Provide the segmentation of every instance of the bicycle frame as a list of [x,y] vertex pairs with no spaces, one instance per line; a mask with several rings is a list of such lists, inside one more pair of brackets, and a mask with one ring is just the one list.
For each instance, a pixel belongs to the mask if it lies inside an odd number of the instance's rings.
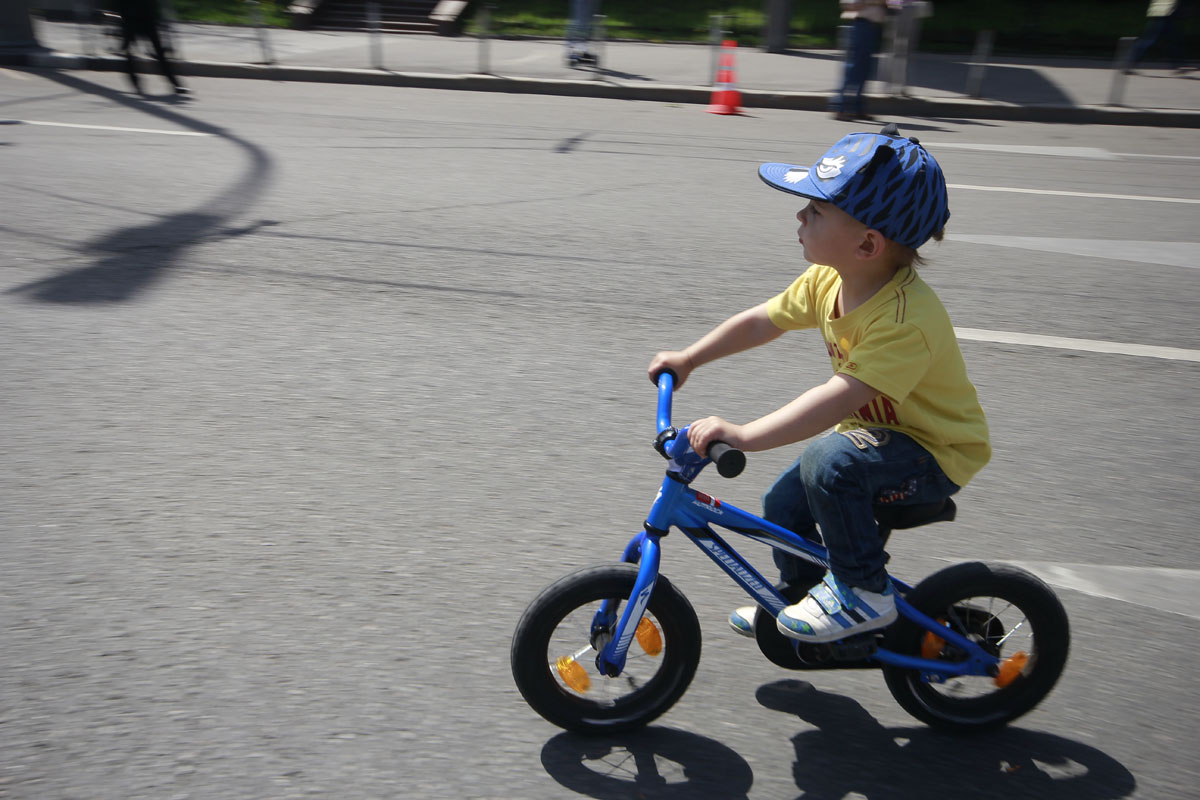
[[[823,547],[751,513],[691,488],[690,483],[711,460],[697,455],[687,443],[687,428],[676,433],[670,422],[674,376],[666,372],[659,378],[658,428],[660,445],[669,440],[662,453],[670,459],[668,470],[645,523],[645,530],[632,537],[625,549],[622,561],[640,565],[634,589],[615,628],[613,602],[605,601],[593,619],[592,632],[597,652],[597,669],[613,678],[621,673],[631,641],[648,604],[659,573],[662,539],[672,527],[679,529],[774,618],[789,603],[772,584],[713,529],[726,529],[828,568],[828,555]],[[879,662],[920,671],[925,680],[939,682],[957,675],[994,675],[999,661],[974,642],[915,609],[903,597],[912,587],[893,577],[898,614],[966,652],[966,660],[955,662],[937,661],[896,653],[880,647],[871,657]],[[612,631],[611,638],[602,644],[595,639],[599,631]]]

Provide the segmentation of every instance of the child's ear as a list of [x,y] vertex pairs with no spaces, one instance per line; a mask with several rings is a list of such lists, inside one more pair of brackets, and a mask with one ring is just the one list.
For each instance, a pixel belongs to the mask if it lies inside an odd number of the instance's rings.
[[867,260],[875,258],[883,254],[887,248],[887,239],[878,231],[874,229],[867,229],[863,233],[856,253],[860,259]]

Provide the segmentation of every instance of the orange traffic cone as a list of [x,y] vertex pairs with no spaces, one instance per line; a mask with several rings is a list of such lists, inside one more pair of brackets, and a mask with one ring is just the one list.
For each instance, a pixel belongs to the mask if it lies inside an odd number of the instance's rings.
[[735,115],[740,113],[741,95],[735,85],[735,57],[737,42],[732,40],[725,40],[722,44],[722,51],[719,58],[714,89],[707,110],[710,114]]

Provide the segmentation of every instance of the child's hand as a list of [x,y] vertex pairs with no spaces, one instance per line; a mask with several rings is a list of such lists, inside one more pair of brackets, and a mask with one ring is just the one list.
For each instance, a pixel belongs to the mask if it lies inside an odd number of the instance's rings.
[[652,383],[657,384],[657,376],[665,370],[671,370],[676,376],[675,386],[676,390],[681,387],[694,367],[692,360],[684,351],[664,351],[658,353],[653,357],[648,369],[648,375]]
[[688,438],[693,450],[702,455],[707,455],[708,448],[714,441],[722,441],[738,449],[745,449],[742,437],[742,425],[736,425],[716,416],[710,416],[692,423],[688,431]]

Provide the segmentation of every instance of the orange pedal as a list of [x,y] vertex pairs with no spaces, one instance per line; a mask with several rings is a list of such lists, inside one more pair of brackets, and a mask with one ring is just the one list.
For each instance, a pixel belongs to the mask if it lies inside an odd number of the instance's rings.
[[1001,664],[998,672],[994,680],[997,686],[1003,688],[1008,686],[1015,681],[1025,668],[1028,662],[1028,655],[1023,651],[1018,651],[1008,658]]
[[[931,632],[927,632],[922,639],[921,648],[921,654],[922,658],[929,660],[937,659],[940,655],[945,644],[945,640]],[[945,619],[938,619],[939,624],[945,625]]]
[[656,625],[648,619],[643,617],[638,626],[635,633],[636,640],[645,652],[651,656],[656,656],[660,654],[663,646],[661,634]]
[[569,688],[581,694],[586,693],[590,687],[590,679],[581,665],[573,658],[569,656],[563,656],[556,659],[556,670],[563,681]]

